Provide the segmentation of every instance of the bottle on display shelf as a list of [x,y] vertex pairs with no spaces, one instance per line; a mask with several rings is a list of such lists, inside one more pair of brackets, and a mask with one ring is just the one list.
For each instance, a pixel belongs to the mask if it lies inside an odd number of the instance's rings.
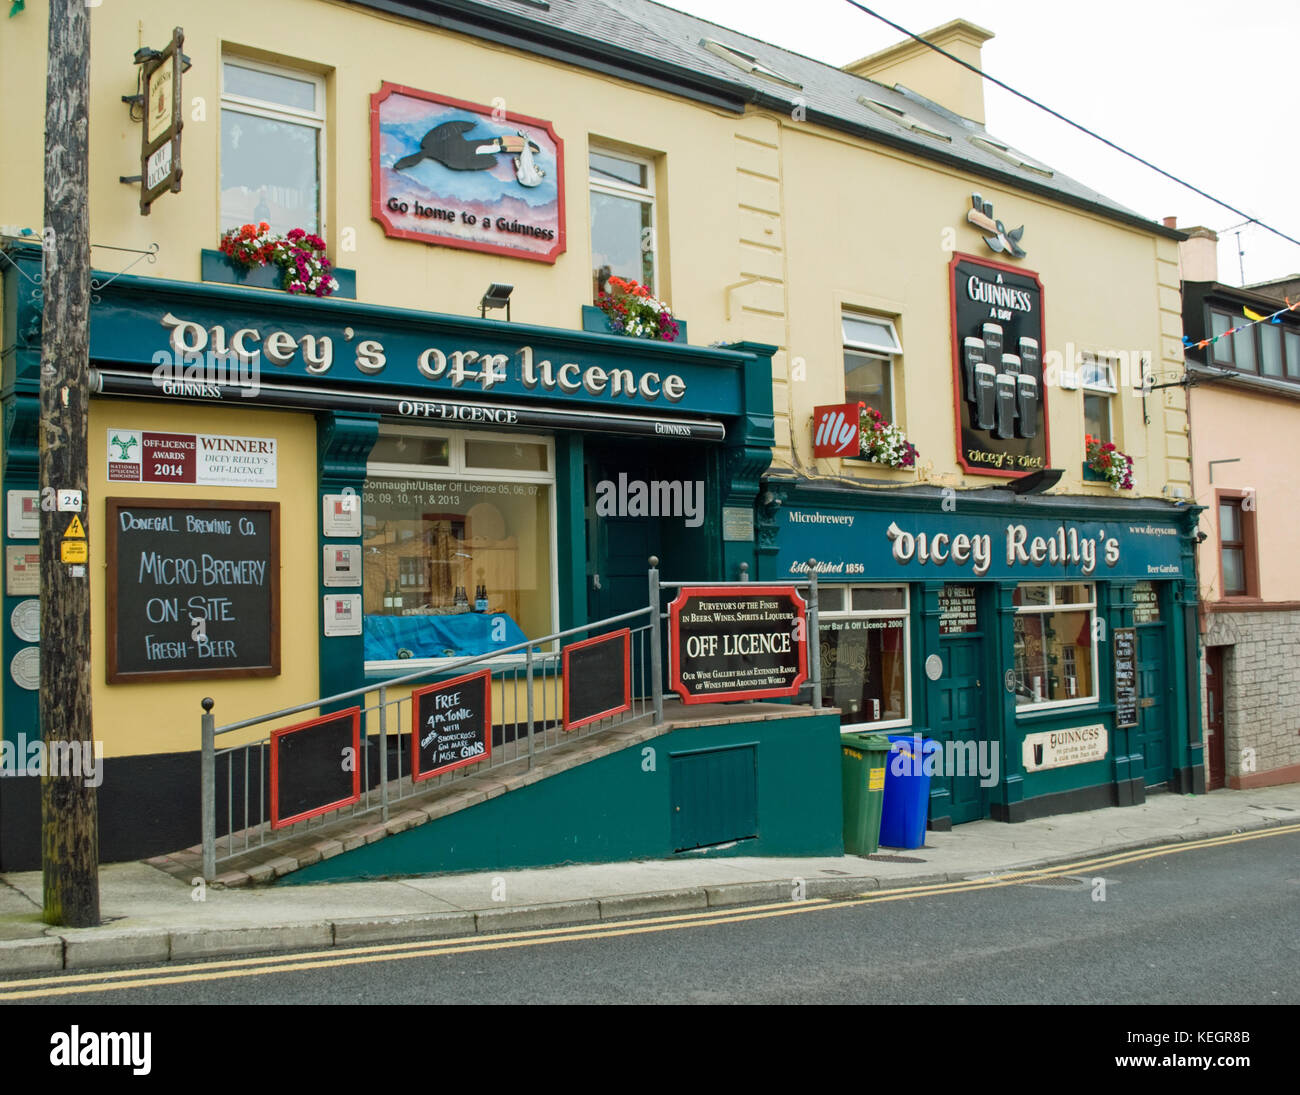
[[476,612],[486,612],[488,609],[488,602],[486,584],[480,583],[476,588],[475,603],[474,607]]

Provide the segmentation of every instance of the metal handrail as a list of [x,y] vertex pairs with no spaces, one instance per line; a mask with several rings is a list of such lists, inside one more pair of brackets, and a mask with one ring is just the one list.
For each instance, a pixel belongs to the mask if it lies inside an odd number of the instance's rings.
[[630,619],[651,612],[648,606],[630,612],[520,643],[485,654],[468,656],[432,667],[427,667],[399,677],[378,681],[344,692],[216,728],[214,733],[219,735],[372,692],[411,682],[432,674],[451,672],[466,666],[492,660],[516,651],[527,650],[571,635]]

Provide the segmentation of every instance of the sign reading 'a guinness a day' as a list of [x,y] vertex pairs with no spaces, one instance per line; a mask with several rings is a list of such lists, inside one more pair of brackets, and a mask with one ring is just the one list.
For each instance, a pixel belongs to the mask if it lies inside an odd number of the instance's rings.
[[955,254],[951,264],[951,284],[954,391],[958,460],[967,472],[992,476],[1017,477],[1049,467],[1049,439],[1043,364],[1043,289],[1035,274],[1015,267]]
[[686,704],[781,697],[796,695],[807,676],[807,654],[805,602],[793,587],[747,585],[743,588],[731,586],[685,588],[669,607],[669,645],[671,686]]
[[387,235],[431,243],[553,263],[565,249],[563,144],[549,122],[506,111],[501,103],[483,106],[385,82],[371,98],[372,153],[372,216],[382,224]]

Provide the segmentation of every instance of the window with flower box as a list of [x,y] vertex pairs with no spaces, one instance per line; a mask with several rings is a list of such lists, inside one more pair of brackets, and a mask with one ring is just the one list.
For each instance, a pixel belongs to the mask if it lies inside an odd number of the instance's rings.
[[880,412],[886,421],[894,422],[894,401],[896,362],[901,353],[901,345],[893,322],[887,318],[844,312],[841,318],[845,377],[845,402],[861,402]]
[[1083,392],[1083,401],[1085,434],[1105,443],[1113,441],[1112,415],[1113,399],[1117,391],[1115,360],[1093,352],[1083,352],[1078,379]]
[[657,264],[655,169],[653,162],[647,158],[593,148],[589,152],[590,213],[593,280],[593,302],[604,291],[611,276],[638,282],[657,296],[659,290]]
[[220,189],[220,231],[266,222],[274,232],[285,233],[297,227],[318,235],[322,230],[322,154],[325,119],[324,79],[316,75],[229,56],[222,62]]

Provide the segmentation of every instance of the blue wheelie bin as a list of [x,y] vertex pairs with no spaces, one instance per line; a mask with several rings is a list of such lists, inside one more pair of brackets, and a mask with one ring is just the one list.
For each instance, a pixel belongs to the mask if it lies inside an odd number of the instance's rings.
[[889,735],[891,751],[887,761],[879,844],[883,846],[911,849],[924,847],[931,776],[925,773],[924,759],[942,748],[939,742],[924,738],[919,732],[907,735]]

